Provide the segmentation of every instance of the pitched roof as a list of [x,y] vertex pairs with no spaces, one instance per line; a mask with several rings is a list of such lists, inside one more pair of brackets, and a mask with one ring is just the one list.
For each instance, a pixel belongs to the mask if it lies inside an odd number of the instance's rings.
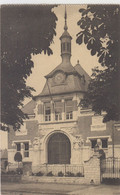
[[59,65],[52,71],[47,75],[45,77],[47,78],[52,77],[55,72],[59,71],[63,71],[65,73],[69,74],[73,73],[74,74],[78,74],[78,71],[74,68],[70,62],[67,63],[63,62]]
[[26,104],[22,109],[22,111],[26,114],[30,115],[34,114],[34,110],[36,105],[36,102],[33,100],[32,100]]
[[91,78],[87,73],[78,62],[74,67],[75,69],[81,76],[84,75],[85,77],[86,82],[89,83],[89,82]]

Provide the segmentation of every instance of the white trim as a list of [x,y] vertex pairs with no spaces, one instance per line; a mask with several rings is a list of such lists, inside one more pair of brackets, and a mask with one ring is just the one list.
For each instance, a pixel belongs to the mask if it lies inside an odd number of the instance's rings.
[[14,145],[16,143],[20,143],[29,142],[29,145],[31,145],[31,140],[14,140],[16,141],[12,141],[12,145]]
[[92,139],[97,139],[108,138],[108,141],[112,141],[112,139],[110,135],[106,135],[104,136],[97,136],[87,137],[86,143],[90,143],[88,142]]

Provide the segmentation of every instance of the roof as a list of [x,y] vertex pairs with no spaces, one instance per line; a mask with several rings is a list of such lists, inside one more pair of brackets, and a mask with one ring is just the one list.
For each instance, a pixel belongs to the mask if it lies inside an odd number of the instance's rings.
[[[70,62],[69,63],[64,65],[64,63],[62,63],[55,68],[55,69],[46,76],[47,80],[45,85],[42,91],[38,96],[46,96],[51,94],[52,95],[63,94],[67,93],[80,92],[86,92],[88,87],[88,85],[90,78],[89,76],[82,67],[78,64],[74,67],[72,66]],[[70,76],[66,77],[66,80],[64,84],[56,85],[55,85],[53,80],[52,79],[52,78],[57,71],[63,71],[63,72],[68,74]]]
[[72,38],[68,32],[69,31],[65,30],[60,38],[61,41],[61,38],[66,37],[70,37],[71,40]]
[[44,77],[49,78],[53,76],[55,72],[59,71],[63,71],[64,73],[71,74],[78,74],[78,71],[74,68],[70,62],[67,63],[63,62],[59,65],[52,71],[47,75]]
[[34,114],[34,110],[36,105],[36,102],[33,100],[32,100],[26,104],[22,109],[22,111],[26,114],[30,115]]
[[83,74],[85,77],[86,82],[89,83],[89,82],[91,78],[87,73],[82,67],[79,63],[79,62],[74,66],[75,70],[82,76]]

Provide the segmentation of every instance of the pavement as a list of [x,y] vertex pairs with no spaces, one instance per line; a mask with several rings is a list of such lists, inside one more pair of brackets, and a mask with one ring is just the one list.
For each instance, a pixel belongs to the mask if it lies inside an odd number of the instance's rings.
[[1,195],[40,195],[120,195],[120,186],[116,185],[103,185],[105,184],[97,185],[78,185],[74,184],[70,185],[66,184],[45,183],[10,183],[4,182],[6,183],[2,183],[1,188]]

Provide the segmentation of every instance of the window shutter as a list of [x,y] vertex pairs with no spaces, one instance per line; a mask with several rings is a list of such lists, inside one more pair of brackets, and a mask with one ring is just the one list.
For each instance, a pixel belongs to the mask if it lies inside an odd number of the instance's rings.
[[73,107],[74,105],[72,100],[68,100],[65,102],[66,108],[66,112],[70,112],[73,111]]
[[78,109],[77,104],[77,100],[74,100],[73,103],[73,111],[77,111]]
[[38,106],[38,114],[43,114],[43,106],[44,105],[40,104]]

